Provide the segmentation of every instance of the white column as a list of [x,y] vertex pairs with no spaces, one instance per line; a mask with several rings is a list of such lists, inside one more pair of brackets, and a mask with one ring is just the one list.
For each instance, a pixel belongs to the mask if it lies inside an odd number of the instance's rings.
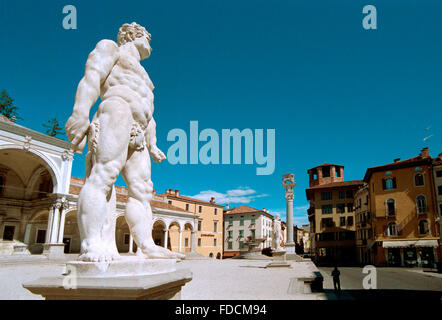
[[58,243],[63,243],[64,230],[65,224],[66,210],[62,210],[60,214],[61,220],[60,218],[58,233]]
[[180,227],[179,232],[179,252],[183,251],[182,250],[182,231]]
[[54,215],[54,208],[53,206],[49,209],[48,218],[48,223],[46,232],[46,236],[45,243],[50,243],[53,219]]
[[168,230],[166,229],[164,229],[164,248],[168,249],[167,248],[168,242]]
[[294,196],[293,192],[289,192],[287,191],[285,196],[286,200],[286,205],[287,211],[286,209],[287,215],[287,245],[294,245],[293,224],[293,202]]
[[197,232],[193,230],[192,229],[191,238],[191,252],[196,252],[196,242]]
[[133,240],[134,242],[132,234],[130,232],[129,243],[129,251],[127,252],[132,253],[133,253]]
[[52,244],[57,242],[58,238],[58,234],[60,218],[60,210],[59,206],[56,205],[54,209],[54,211],[52,223],[50,238],[50,243]]

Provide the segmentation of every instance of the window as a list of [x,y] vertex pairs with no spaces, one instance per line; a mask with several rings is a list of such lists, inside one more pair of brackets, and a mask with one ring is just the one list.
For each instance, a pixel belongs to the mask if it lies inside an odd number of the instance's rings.
[[388,231],[387,235],[390,236],[396,236],[398,235],[397,230],[397,226],[395,222],[391,222],[388,224],[387,231]]
[[228,231],[228,238],[233,238],[233,231]]
[[331,218],[323,218],[322,221],[322,226],[325,227],[333,227],[334,225],[333,219]]
[[340,217],[340,226],[345,226],[345,219],[346,221],[345,217]]
[[419,214],[428,212],[427,211],[427,207],[426,200],[425,196],[421,195],[419,195],[416,199],[417,213]]
[[346,198],[353,198],[353,191],[351,190],[347,190],[346,193]]
[[425,235],[429,234],[429,224],[427,220],[420,220],[418,224],[419,230],[419,234],[421,235]]
[[322,208],[322,214],[331,214],[333,211],[332,205],[323,205]]
[[436,170],[436,177],[440,178],[441,176],[442,178],[442,170],[438,170],[437,172]]
[[202,206],[199,206],[199,213],[202,213]]
[[342,204],[338,204],[336,205],[337,211],[337,213],[345,213],[345,204],[341,203]]
[[395,216],[395,200],[393,199],[388,199],[386,202],[387,217],[388,216]]
[[202,239],[200,238],[198,238],[198,246],[201,247],[202,243]]
[[353,225],[353,217],[351,216],[350,215],[347,219],[347,223],[350,227],[351,226]]
[[251,225],[254,225],[255,224],[255,220],[253,217],[251,220]]
[[396,189],[397,185],[396,184],[396,178],[393,178],[389,177],[382,180],[383,182],[383,190],[389,190]]
[[353,212],[353,203],[348,203],[347,206],[347,212]]
[[318,234],[319,238],[318,240],[321,241],[333,241],[334,239],[334,233],[332,232],[326,232]]
[[321,200],[332,200],[332,192],[322,192],[321,195]]
[[239,236],[240,238],[244,237],[244,230],[239,230]]
[[243,241],[239,241],[239,249],[243,249],[244,247],[244,242]]
[[232,249],[233,245],[234,244],[230,241],[229,243],[228,241],[228,249]]
[[186,211],[189,211],[189,204],[186,204]]
[[42,229],[39,229],[37,232],[36,243],[45,243],[46,234],[46,230]]
[[169,205],[172,205],[172,201],[170,199],[168,202]]
[[229,226],[232,226],[233,225],[233,221],[231,216],[229,219]]
[[254,240],[255,236],[255,229],[252,229],[251,232],[251,236]]
[[125,235],[124,233],[124,244],[126,245],[130,243],[130,234],[126,233]]
[[217,244],[217,240],[218,239],[214,238],[214,245],[216,248]]
[[414,178],[415,180],[415,186],[424,186],[425,182],[424,181],[424,175],[421,173],[417,173]]
[[339,199],[344,199],[345,197],[345,191],[339,191]]
[[323,167],[322,170],[322,175],[324,178],[329,177],[330,177],[330,167]]
[[442,195],[442,186],[438,186],[438,195]]
[[15,226],[5,226],[4,229],[3,236],[3,240],[8,241],[13,241],[14,239]]
[[244,220],[242,217],[240,220],[240,226],[244,226]]
[[189,247],[189,238],[185,238],[185,247]]
[[214,211],[214,215],[217,215],[217,208],[215,208]]
[[214,221],[214,231],[212,232],[216,232],[214,233],[218,232],[218,221]]
[[201,231],[202,227],[202,221],[198,221],[198,231]]

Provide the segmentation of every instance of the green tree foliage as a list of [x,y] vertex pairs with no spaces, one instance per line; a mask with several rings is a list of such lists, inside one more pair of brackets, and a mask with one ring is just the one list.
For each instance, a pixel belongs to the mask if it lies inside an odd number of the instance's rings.
[[18,107],[14,106],[13,103],[14,100],[9,96],[6,90],[4,90],[0,92],[0,114],[3,115],[9,119],[15,121],[15,119],[23,119],[19,117],[17,112],[18,108]]
[[56,137],[58,135],[64,135],[64,132],[56,118],[51,118],[53,119],[48,120],[48,124],[43,124],[43,125],[46,129],[46,134],[52,137]]

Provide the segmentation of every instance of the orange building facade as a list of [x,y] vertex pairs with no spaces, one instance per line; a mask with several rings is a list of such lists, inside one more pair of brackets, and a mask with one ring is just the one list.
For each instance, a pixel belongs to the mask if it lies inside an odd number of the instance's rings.
[[[424,148],[418,156],[402,161],[398,158],[392,163],[367,169],[364,180],[367,184],[366,191],[360,191],[362,203],[367,203],[359,209],[361,223],[358,228],[358,232],[365,232],[365,229],[371,230],[358,243],[360,250],[360,263],[370,263],[381,266],[422,266],[433,267],[441,258],[439,247],[440,234],[436,222],[438,216],[437,212],[432,164],[433,160],[429,154],[428,148]],[[363,220],[364,213],[368,213],[368,219]],[[368,194],[368,201],[363,200]],[[361,226],[365,221],[364,228]]]

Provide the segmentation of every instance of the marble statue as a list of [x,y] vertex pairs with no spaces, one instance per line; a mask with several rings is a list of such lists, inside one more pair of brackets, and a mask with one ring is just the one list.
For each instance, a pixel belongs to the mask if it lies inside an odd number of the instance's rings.
[[273,222],[273,226],[272,243],[272,249],[276,250],[277,251],[281,250],[281,243],[283,239],[283,237],[281,231],[281,223],[280,216],[281,215],[277,214]]
[[[169,259],[184,258],[182,254],[173,252],[155,244],[152,238],[152,213],[150,202],[153,196],[153,184],[151,180],[151,157],[156,162],[162,162],[166,158],[163,152],[157,147],[156,124],[153,117],[154,105],[153,84],[148,74],[139,62],[150,56],[152,50],[150,46],[151,36],[145,28],[134,22],[130,24],[124,24],[119,30],[116,44],[113,40],[101,40],[89,55],[86,64],[85,73],[78,86],[72,114],[65,126],[66,132],[76,152],[81,153],[87,141],[85,184],[80,193],[78,201],[78,222],[81,240],[81,249],[79,260],[91,262],[113,261],[119,258],[115,240],[115,221],[116,199],[114,184],[120,172],[128,186],[128,196],[125,217],[131,233],[138,247],[137,255],[143,258],[156,259]],[[101,102],[90,124],[89,117],[90,109],[100,96]]]

